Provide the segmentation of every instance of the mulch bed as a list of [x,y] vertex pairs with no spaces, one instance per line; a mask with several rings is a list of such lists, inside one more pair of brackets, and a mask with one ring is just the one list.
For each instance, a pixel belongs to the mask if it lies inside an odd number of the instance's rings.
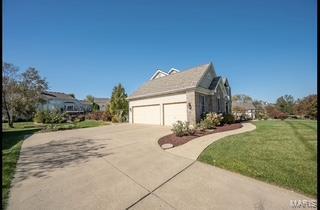
[[218,126],[215,130],[198,131],[193,135],[179,137],[177,136],[173,133],[163,137],[158,140],[158,143],[161,147],[163,144],[169,143],[173,145],[173,147],[175,147],[184,144],[193,139],[210,134],[222,132],[236,129],[240,128],[243,126],[239,123],[234,123],[236,124],[232,124],[228,125],[228,124],[222,126]]

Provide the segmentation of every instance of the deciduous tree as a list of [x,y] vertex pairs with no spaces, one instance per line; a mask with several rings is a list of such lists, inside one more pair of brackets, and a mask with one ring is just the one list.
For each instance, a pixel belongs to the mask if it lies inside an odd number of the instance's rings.
[[295,101],[293,97],[294,96],[289,95],[285,95],[280,97],[276,100],[276,106],[278,110],[284,113],[291,114],[293,114],[293,108]]
[[250,96],[243,94],[236,94],[238,95],[233,95],[232,97],[232,101],[237,101],[243,103],[250,102],[248,101],[253,101],[253,100]]
[[305,97],[302,99],[298,99],[295,104],[293,110],[294,114],[298,115],[309,116],[314,119],[318,118],[317,117],[317,95],[315,94],[313,95],[309,95]]
[[45,78],[42,78],[39,73],[35,68],[29,68],[24,72],[20,74],[18,72],[18,68],[12,64],[5,63],[3,64],[2,73],[3,80],[2,83],[2,101],[3,107],[2,111],[8,119],[8,123],[10,127],[13,127],[13,122],[16,117],[21,116],[29,116],[34,114],[36,110],[36,107],[41,100],[41,93],[48,89],[48,84]]

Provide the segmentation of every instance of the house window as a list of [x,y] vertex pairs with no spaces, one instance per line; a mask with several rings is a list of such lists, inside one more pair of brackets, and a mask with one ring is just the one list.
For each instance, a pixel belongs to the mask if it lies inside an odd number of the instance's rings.
[[201,95],[200,96],[200,100],[201,112],[202,114],[205,113],[206,109],[205,111],[205,96]]
[[220,98],[218,98],[217,101],[218,112],[220,112]]
[[226,112],[228,115],[229,111],[228,102],[226,102]]
[[73,111],[74,108],[73,105],[67,105],[67,109],[65,110],[69,111]]

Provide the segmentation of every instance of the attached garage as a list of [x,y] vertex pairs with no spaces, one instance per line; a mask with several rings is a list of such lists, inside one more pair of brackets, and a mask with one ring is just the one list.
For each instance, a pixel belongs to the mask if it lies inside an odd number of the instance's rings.
[[187,121],[187,106],[185,102],[181,103],[165,104],[163,106],[163,117],[164,125],[170,126],[174,123],[179,120],[182,121]]
[[132,123],[142,124],[165,125],[170,126],[178,120],[187,121],[187,112],[186,93],[180,93],[176,94],[168,95],[165,96],[153,97],[142,99],[131,100],[129,103],[129,122]]
[[[128,115],[129,119],[129,123],[135,123],[159,125],[172,126],[172,124],[178,121],[185,121],[195,126],[200,120],[202,114],[206,112],[225,112],[224,109],[219,109],[218,104],[223,104],[230,103],[228,107],[227,114],[231,108],[231,90],[226,78],[217,75],[212,64],[212,63],[207,64],[195,67],[182,72],[176,69],[172,69],[166,73],[158,69],[154,75],[127,98],[129,102],[129,111]],[[217,99],[219,95],[220,100]]]
[[161,124],[161,120],[160,116],[161,116],[160,110],[160,106],[159,104],[157,105],[140,106],[132,107],[133,117],[133,123],[148,124],[160,125]]

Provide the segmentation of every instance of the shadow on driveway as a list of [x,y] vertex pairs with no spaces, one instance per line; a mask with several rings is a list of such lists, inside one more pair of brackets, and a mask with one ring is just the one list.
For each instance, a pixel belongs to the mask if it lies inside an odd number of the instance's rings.
[[105,148],[107,144],[102,142],[106,140],[100,139],[101,140],[90,139],[72,138],[56,141],[54,140],[44,144],[34,146],[30,146],[22,149],[20,154],[20,158],[17,166],[14,183],[17,183],[31,177],[45,178],[50,176],[48,174],[54,170],[64,168],[73,165],[75,166],[81,163],[87,162],[91,159],[96,158],[100,158],[111,154],[113,153],[108,153],[100,151]]

